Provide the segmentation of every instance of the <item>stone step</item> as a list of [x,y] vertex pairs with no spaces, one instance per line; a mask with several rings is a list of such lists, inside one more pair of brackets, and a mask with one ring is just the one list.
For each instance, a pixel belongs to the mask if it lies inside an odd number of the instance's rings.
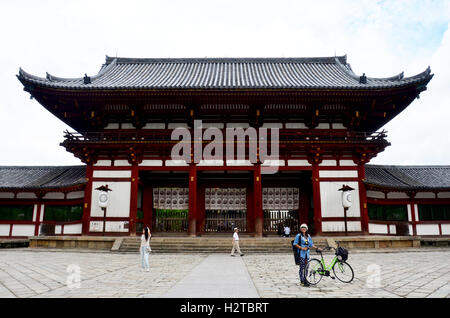
[[[201,253],[230,253],[232,246],[232,237],[198,237],[194,238],[188,237],[155,237],[151,239],[150,244],[153,252],[182,253],[190,253],[194,252]],[[282,238],[278,237],[262,238],[255,238],[245,237],[240,240],[241,250],[245,253],[284,253],[292,251],[291,246],[291,241],[295,238]],[[118,250],[122,252],[139,253],[139,249],[141,241],[140,237],[124,237]],[[323,238],[318,238],[315,242],[316,245],[326,246],[326,240]]]

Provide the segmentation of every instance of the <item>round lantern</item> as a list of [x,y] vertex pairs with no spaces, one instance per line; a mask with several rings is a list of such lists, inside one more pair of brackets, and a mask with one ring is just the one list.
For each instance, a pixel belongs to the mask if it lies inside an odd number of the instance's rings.
[[101,208],[106,208],[108,204],[109,199],[109,195],[108,192],[102,191],[100,191],[98,197],[98,203]]
[[351,193],[348,191],[346,191],[342,193],[342,203],[344,208],[350,208],[352,205],[352,200]]

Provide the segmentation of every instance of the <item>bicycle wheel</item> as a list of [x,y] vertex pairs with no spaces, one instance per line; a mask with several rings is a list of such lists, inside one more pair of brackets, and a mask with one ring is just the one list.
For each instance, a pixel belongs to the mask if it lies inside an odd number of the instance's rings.
[[334,275],[342,282],[345,283],[349,283],[353,280],[354,276],[354,272],[352,268],[348,263],[344,262],[337,262],[333,268]]
[[305,277],[307,282],[311,285],[317,285],[320,281],[322,278],[324,271],[322,263],[317,259],[310,259],[306,265],[304,271],[305,269]]

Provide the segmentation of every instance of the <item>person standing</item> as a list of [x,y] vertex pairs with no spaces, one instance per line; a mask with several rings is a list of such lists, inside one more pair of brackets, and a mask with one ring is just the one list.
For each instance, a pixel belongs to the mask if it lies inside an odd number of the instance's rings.
[[239,231],[237,227],[235,229],[234,227],[233,242],[232,241],[233,246],[231,252],[231,256],[235,257],[234,253],[236,249],[239,254],[241,255],[239,256],[244,256],[243,252],[242,254],[239,245],[239,238],[238,231]]
[[290,228],[287,224],[284,228],[284,233],[283,237],[290,237]]
[[149,254],[151,251],[150,243],[151,235],[150,229],[148,227],[144,227],[144,232],[141,237],[141,243],[140,247],[141,257],[141,264],[142,268],[141,271],[147,270],[145,271],[149,272],[150,268],[149,263]]
[[305,267],[309,259],[309,251],[311,247],[316,249],[321,251],[321,249],[315,246],[311,237],[308,232],[308,227],[306,224],[302,224],[300,228],[300,233],[297,234],[293,243],[298,249],[299,257],[300,261],[299,272],[299,276],[301,285],[305,287],[309,287],[309,284],[306,279]]

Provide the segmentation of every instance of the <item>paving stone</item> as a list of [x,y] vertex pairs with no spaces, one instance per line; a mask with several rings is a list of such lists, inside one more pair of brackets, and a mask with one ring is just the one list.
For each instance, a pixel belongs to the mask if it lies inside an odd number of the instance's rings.
[[[136,254],[80,253],[69,251],[42,251],[18,250],[0,251],[0,297],[44,297],[48,298],[75,297],[139,297],[144,294],[153,297],[163,297],[200,265],[209,254],[150,254],[150,272],[140,272],[140,259]],[[283,298],[332,297],[373,297],[446,298],[450,297],[450,268],[447,263],[450,258],[450,249],[440,249],[436,251],[405,251],[399,250],[394,253],[381,252],[377,253],[351,253],[348,261],[354,269],[355,279],[350,285],[325,277],[316,287],[304,288],[299,285],[298,267],[293,264],[292,254],[247,254],[242,260],[242,265],[260,297]],[[73,273],[67,271],[70,265],[79,268],[80,280],[80,288],[68,288],[67,283]],[[378,265],[380,275],[378,280],[373,280],[375,274],[368,270],[371,265]],[[217,281],[217,289],[226,288],[225,284]],[[328,263],[331,258],[328,254],[325,258]]]

